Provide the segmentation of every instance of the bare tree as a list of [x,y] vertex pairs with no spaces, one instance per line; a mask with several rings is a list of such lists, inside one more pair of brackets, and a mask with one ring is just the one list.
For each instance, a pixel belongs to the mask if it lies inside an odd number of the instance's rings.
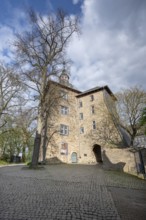
[[43,104],[44,110],[44,116],[43,114],[44,119],[42,123],[42,127],[41,142],[40,157],[42,162],[45,163],[47,146],[48,146],[48,143],[53,141],[54,143],[53,135],[59,132],[58,127],[55,126],[54,123],[57,119],[58,113],[59,115],[60,105],[62,97],[60,93],[60,89],[61,89],[58,83],[56,82],[50,81],[48,85],[45,99]]
[[122,91],[117,94],[117,100],[118,98],[117,104],[117,108],[119,116],[119,124],[126,130],[130,137],[131,141],[131,146],[133,146],[134,139],[140,129],[141,129],[142,125],[140,122],[141,116],[143,110],[146,105],[146,92],[143,90],[137,87],[133,87]]
[[23,71],[27,85],[31,88],[33,88],[39,98],[38,119],[36,135],[32,160],[32,166],[36,166],[38,162],[39,153],[41,141],[43,127],[47,118],[48,112],[46,115],[46,106],[45,101],[47,92],[51,77],[58,76],[62,69],[62,65],[65,61],[66,63],[65,50],[68,42],[73,33],[77,31],[77,19],[68,16],[59,9],[56,14],[50,14],[44,17],[36,14],[33,10],[30,10],[29,15],[31,30],[27,31],[22,35],[17,35],[17,38],[14,44],[16,49],[17,59],[21,66],[27,64],[28,67],[27,70],[23,70]]
[[92,130],[92,139],[96,141],[97,141],[103,145],[120,147],[121,145],[121,141],[119,133],[116,127],[110,114],[108,113],[100,120],[99,124],[93,132]]
[[23,90],[22,86],[18,77],[14,72],[13,69],[3,66],[5,65],[0,64],[0,127],[1,129],[6,125],[7,121],[7,117],[8,113],[10,115],[18,104],[17,101],[20,96],[20,92],[24,91]]
[[111,113],[109,103],[107,106],[104,99],[104,103],[99,103],[101,104],[95,107],[95,111],[98,112],[98,118],[97,122],[94,126],[94,129],[89,130],[89,134],[88,132],[87,137],[92,138],[93,141],[100,144],[102,146],[113,147],[113,146],[117,147],[121,147],[122,141],[120,134],[116,125],[113,118],[113,115],[114,114],[115,116],[116,111],[114,101],[113,101],[110,96],[108,102],[110,102],[111,100],[112,108],[113,113]]
[[26,156],[26,149],[29,149],[29,151],[31,147],[30,145],[32,138],[33,140],[34,134],[36,129],[35,128],[36,122],[35,124],[36,118],[36,111],[32,108],[28,108],[20,106],[18,111],[17,116],[16,114],[14,118],[15,124],[15,128],[17,128],[21,134],[21,140],[22,146],[21,150],[22,154],[22,162],[25,162]]
[[140,122],[142,126],[146,126],[146,107],[145,107],[142,112],[140,120]]

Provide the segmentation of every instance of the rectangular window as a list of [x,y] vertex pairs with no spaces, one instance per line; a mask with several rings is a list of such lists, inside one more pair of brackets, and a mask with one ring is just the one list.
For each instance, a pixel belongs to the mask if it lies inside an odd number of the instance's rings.
[[62,90],[61,91],[61,97],[66,100],[68,100],[68,96],[67,92],[66,92]]
[[68,155],[68,144],[63,142],[62,144],[61,142],[61,147],[60,154],[63,155]]
[[83,106],[82,101],[79,101],[79,107],[82,107]]
[[68,115],[68,111],[69,113],[68,108],[69,107],[64,106],[61,106],[61,114],[64,115]]
[[60,127],[60,134],[63,135],[68,135],[69,133],[69,127],[66,125],[61,124]]
[[94,131],[96,128],[96,122],[94,121],[93,120],[92,124]]
[[83,113],[80,113],[80,120],[83,120]]
[[94,106],[91,106],[91,113],[94,114],[95,113],[95,109]]
[[81,127],[80,130],[80,134],[84,133],[84,127]]
[[94,99],[94,95],[91,95],[90,98],[91,101],[95,100]]

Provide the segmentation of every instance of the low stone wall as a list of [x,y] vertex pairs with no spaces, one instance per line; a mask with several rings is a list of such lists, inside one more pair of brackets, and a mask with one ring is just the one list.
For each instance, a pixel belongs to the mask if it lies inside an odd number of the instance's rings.
[[146,149],[144,148],[145,149],[141,149],[141,152],[144,166],[146,172]]
[[105,148],[107,149],[103,149],[102,155],[103,161],[103,167],[107,169],[115,170],[119,170],[122,171],[136,175],[137,175],[137,170],[135,160],[135,156],[133,152],[132,153],[131,148],[117,149],[119,148]]

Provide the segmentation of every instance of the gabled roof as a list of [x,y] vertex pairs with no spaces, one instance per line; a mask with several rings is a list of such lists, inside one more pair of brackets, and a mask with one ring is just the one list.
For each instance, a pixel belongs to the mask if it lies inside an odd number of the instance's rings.
[[91,89],[87,90],[83,92],[82,92],[78,90],[73,87],[68,86],[54,81],[50,81],[53,83],[59,86],[64,89],[66,89],[77,93],[79,94],[75,96],[78,98],[91,94],[92,94],[96,92],[103,91],[101,90],[105,90],[115,99],[113,100],[117,100],[113,93],[112,92],[107,85],[102,87],[100,87],[98,86]]
[[75,87],[68,86],[64,84],[59,83],[55,81],[52,81],[50,82],[58,86],[59,86],[64,89],[65,89],[75,92],[79,94],[79,93],[83,93],[82,92],[74,88]]
[[93,88],[89,90],[87,90],[83,92],[76,96],[78,98],[91,94],[96,93],[94,92],[98,92],[104,90],[106,90],[116,101],[116,98],[112,92],[107,85],[102,87],[98,87],[98,86]]

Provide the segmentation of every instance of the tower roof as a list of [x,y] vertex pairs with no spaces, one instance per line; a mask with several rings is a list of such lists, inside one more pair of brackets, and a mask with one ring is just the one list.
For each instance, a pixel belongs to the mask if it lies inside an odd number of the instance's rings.
[[66,68],[65,70],[65,65],[59,78],[59,80],[60,84],[67,85],[65,86],[70,86],[69,79],[69,72],[67,72]]
[[106,90],[116,101],[116,98],[112,92],[107,85],[106,86],[98,87],[98,86],[91,89],[85,91],[76,96],[78,98],[88,95],[93,93],[98,92],[102,90]]

